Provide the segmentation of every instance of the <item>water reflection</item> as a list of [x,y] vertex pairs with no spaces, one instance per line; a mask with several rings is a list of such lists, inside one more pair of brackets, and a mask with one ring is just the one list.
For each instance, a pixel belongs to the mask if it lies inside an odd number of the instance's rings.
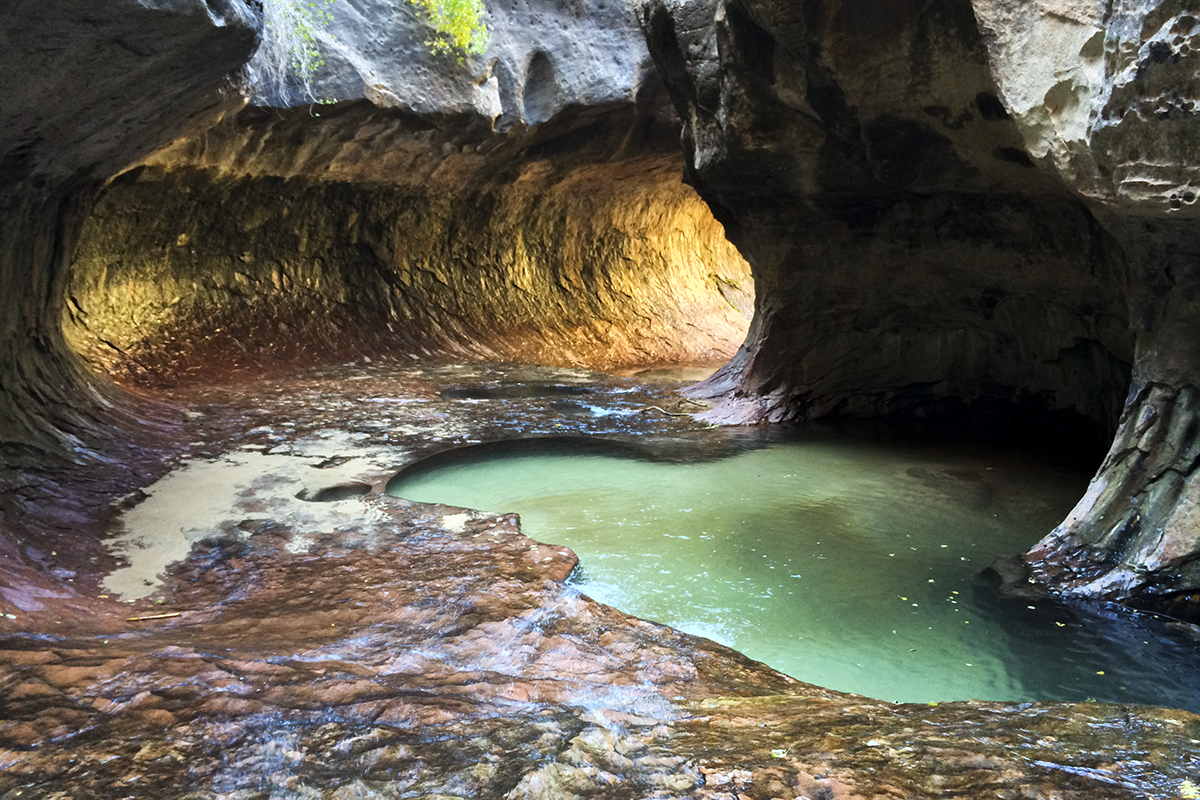
[[1029,700],[1120,700],[1197,708],[1197,645],[1143,619],[1101,615],[1049,604],[1003,603],[980,573],[994,557],[1023,551],[1061,519],[1085,486],[1088,475],[1002,450],[922,447],[825,432],[736,435],[714,432],[637,445],[574,439],[499,443],[442,454],[405,470],[389,484],[389,492],[410,499],[521,513],[525,532],[539,540],[571,546],[582,559],[578,582],[583,592],[623,610],[716,639],[805,681],[889,700],[929,702],[956,699]]

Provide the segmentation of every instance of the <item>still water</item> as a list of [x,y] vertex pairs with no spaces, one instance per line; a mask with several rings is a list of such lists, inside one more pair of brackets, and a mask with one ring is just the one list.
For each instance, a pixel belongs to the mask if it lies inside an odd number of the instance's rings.
[[996,557],[1024,551],[1065,516],[1086,486],[1087,474],[1008,452],[919,447],[843,435],[791,433],[739,444],[726,439],[676,440],[658,449],[594,440],[531,440],[460,448],[411,465],[390,482],[388,492],[409,499],[521,514],[523,532],[540,541],[571,546],[581,561],[575,580],[580,591],[629,613],[720,641],[804,681],[887,700],[923,702],[963,699],[1014,700],[1046,699],[1128,701],[1197,708],[1200,657],[1195,644],[1155,620],[1045,602],[1002,601],[981,571]]

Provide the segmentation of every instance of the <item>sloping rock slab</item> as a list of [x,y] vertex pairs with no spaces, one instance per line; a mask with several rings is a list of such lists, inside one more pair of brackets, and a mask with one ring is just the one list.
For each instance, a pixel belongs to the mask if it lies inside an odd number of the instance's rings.
[[634,618],[594,602],[562,582],[575,563],[569,549],[538,544],[519,533],[515,517],[475,514],[372,495],[337,503],[360,513],[361,524],[303,534],[282,523],[260,525],[251,536],[207,540],[171,577],[159,608],[182,616],[137,621],[142,628],[101,637],[10,636],[0,642],[0,676],[7,718],[0,725],[0,796],[177,797],[826,797],[1170,797],[1200,766],[1200,718],[1186,712],[1100,705],[950,703],[934,707],[888,704],[806,686],[717,644]]
[[[1097,704],[946,703],[934,706],[890,704],[808,686],[710,641],[635,618],[595,602],[564,582],[576,560],[567,548],[543,545],[521,534],[516,518],[347,491],[328,503],[296,499],[293,486],[267,476],[247,483],[230,520],[193,545],[190,558],[171,567],[157,593],[129,605],[97,597],[92,616],[3,618],[0,653],[0,797],[179,798],[670,798],[1133,798],[1178,796],[1200,772],[1200,717],[1183,711]],[[188,417],[195,458],[233,448],[262,448],[286,431],[280,454],[335,426],[347,437],[328,439],[331,456],[304,469],[338,485],[378,486],[380,469],[475,432],[455,429],[442,385],[497,386],[521,377],[520,369],[438,368],[436,382],[424,370],[361,365],[229,387],[193,390]],[[552,396],[497,399],[488,430],[551,427]],[[675,407],[666,393],[642,386],[596,387],[593,402]],[[363,424],[398,430],[403,420],[424,430],[364,453],[347,446]],[[697,425],[686,419],[656,413],[638,425],[663,434]],[[580,421],[579,432],[621,434],[621,414]],[[561,386],[577,385],[587,373],[562,370]]]

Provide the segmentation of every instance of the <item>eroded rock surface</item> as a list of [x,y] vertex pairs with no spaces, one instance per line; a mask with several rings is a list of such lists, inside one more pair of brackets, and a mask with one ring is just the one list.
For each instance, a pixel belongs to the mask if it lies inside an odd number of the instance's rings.
[[72,0],[62,3],[10,2],[0,9],[4,43],[0,50],[0,349],[0,584],[6,596],[19,584],[35,603],[38,593],[73,593],[64,579],[49,574],[49,551],[73,550],[67,570],[98,556],[95,538],[78,535],[95,522],[96,508],[151,473],[159,455],[144,449],[148,433],[162,443],[169,439],[171,425],[152,404],[141,403],[95,380],[66,346],[62,332],[63,284],[79,229],[102,181],[173,137],[210,124],[244,103],[234,75],[254,49],[257,31],[250,9],[240,0],[207,3],[194,0],[95,2]]
[[250,101],[255,105],[285,107],[366,99],[376,106],[405,110],[419,114],[470,114],[486,117],[499,132],[540,124],[572,106],[596,108],[631,101],[654,71],[630,5],[606,0],[514,0],[486,5],[484,19],[491,41],[483,54],[434,53],[426,44],[432,32],[427,19],[414,5],[381,0],[329,4],[329,21],[310,26],[323,63],[311,74],[311,87],[304,87],[290,66],[267,63],[270,47],[258,51],[250,64],[255,81]]
[[235,120],[153,157],[152,165],[116,181],[85,226],[69,284],[66,326],[71,342],[95,364],[127,381],[161,384],[239,369],[318,361],[351,353],[399,352],[600,367],[726,359],[744,339],[753,296],[749,269],[696,193],[679,183],[674,124],[631,104],[567,113],[528,132],[494,133],[485,117],[439,115],[419,117],[358,102],[324,108],[317,119],[307,109],[247,111]]
[[684,120],[689,180],[708,201],[753,266],[760,301],[747,347],[704,390],[722,401],[711,419],[729,421],[808,419],[828,415],[937,414],[956,409],[1013,407],[1074,413],[1103,430],[1115,425],[1132,353],[1123,298],[1123,263],[1087,209],[1032,166],[1018,131],[1000,103],[969,3],[944,0],[918,3],[648,2],[641,5],[642,21],[657,63]]
[[1092,204],[1100,221],[1113,236],[1129,265],[1128,301],[1131,327],[1137,332],[1133,378],[1117,436],[1086,497],[1065,522],[1026,556],[1034,578],[1068,594],[1122,600],[1195,619],[1200,607],[1200,583],[1196,464],[1196,400],[1200,361],[1195,341],[1200,326],[1195,299],[1200,295],[1200,230],[1197,226],[1195,143],[1200,135],[1195,109],[1195,83],[1200,74],[1195,9],[1185,2],[1124,2],[1106,6],[1053,4],[1037,9],[981,0],[975,4],[1001,92],[1034,158]]
[[[422,796],[489,798],[660,797],[896,798],[961,796],[1104,798],[1173,797],[1200,767],[1200,717],[1181,711],[1105,705],[966,703],[894,705],[806,686],[721,646],[599,605],[562,581],[576,563],[572,552],[523,536],[514,516],[413,503],[375,493],[321,502],[298,499],[294,474],[265,463],[263,474],[234,486],[235,507],[195,520],[211,528],[148,596],[129,604],[94,595],[82,609],[57,601],[45,612],[0,615],[0,792],[16,797],[54,796],[195,798],[296,796],[333,799]],[[175,393],[189,407],[190,460],[216,464],[236,453],[294,459],[315,489],[357,479],[377,489],[396,465],[439,447],[516,430],[544,435],[563,431],[562,395],[545,389],[588,387],[590,402],[645,414],[571,417],[571,430],[627,437],[652,432],[665,439],[702,425],[649,407],[674,411],[688,404],[639,381],[615,383],[574,370],[534,374],[510,367],[422,367],[362,363],[219,387],[192,388]]]

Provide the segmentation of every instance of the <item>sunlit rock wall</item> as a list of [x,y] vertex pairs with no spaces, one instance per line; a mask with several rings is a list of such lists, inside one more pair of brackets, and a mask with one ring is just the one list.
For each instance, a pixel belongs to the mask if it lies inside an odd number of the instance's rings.
[[[486,54],[462,59],[427,52],[428,31],[409,3],[333,4],[333,22],[315,28],[326,61],[308,88],[295,79],[255,86],[253,101],[295,108],[252,109],[203,134],[180,140],[113,184],[85,228],[69,287],[64,320],[72,344],[94,364],[123,379],[168,382],[239,369],[374,353],[465,356],[604,367],[728,358],[744,338],[754,296],[748,268],[696,193],[681,183],[678,125],[629,6],[597,0],[533,1],[491,6],[487,19],[493,38]],[[260,53],[250,66],[260,77],[268,72]]]
[[116,181],[85,226],[68,290],[66,329],[72,341],[89,359],[122,378],[154,382],[206,377],[231,368],[253,368],[359,354],[444,355],[601,367],[726,358],[743,340],[753,300],[748,268],[696,193],[680,182],[675,128],[640,116],[631,104],[597,114],[563,115],[527,134],[496,135],[474,117],[423,119],[361,103],[328,107],[317,120],[306,111],[251,111]]

